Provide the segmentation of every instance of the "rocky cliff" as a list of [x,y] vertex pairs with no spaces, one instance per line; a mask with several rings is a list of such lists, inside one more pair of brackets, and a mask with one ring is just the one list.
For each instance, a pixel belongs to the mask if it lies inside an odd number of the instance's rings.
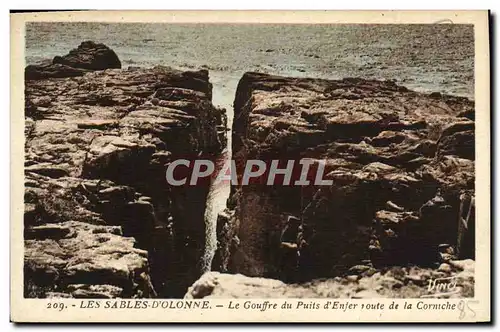
[[204,249],[205,227],[203,218],[208,185],[193,187],[169,187],[165,179],[165,169],[169,162],[179,157],[214,156],[226,145],[223,131],[218,132],[224,121],[224,112],[211,104],[211,87],[207,71],[183,72],[164,67],[116,69],[122,67],[115,53],[102,44],[86,42],[66,56],[55,58],[52,64],[27,66],[25,78],[25,225],[24,280],[26,297],[64,296],[69,297],[131,297],[182,296],[190,284],[200,276],[199,261]]
[[[228,210],[219,216],[218,229],[219,247],[214,260],[214,269],[224,272],[239,273],[249,276],[277,278],[289,282],[305,282],[315,278],[348,275],[354,266],[364,269],[411,265],[437,267],[441,263],[457,257],[474,258],[474,102],[467,99],[434,93],[428,94],[411,91],[392,82],[358,79],[328,80],[280,77],[256,73],[246,73],[239,82],[234,103],[233,157],[236,161],[237,174],[241,174],[246,160],[299,160],[307,158],[326,161],[325,178],[334,182],[329,186],[233,185]],[[459,214],[463,225],[459,228]]]

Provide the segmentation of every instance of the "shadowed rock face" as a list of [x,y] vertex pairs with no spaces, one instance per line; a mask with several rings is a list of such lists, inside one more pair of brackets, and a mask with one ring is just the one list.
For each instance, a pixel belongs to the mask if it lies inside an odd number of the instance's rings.
[[[301,281],[347,273],[349,268],[362,262],[375,267],[412,263],[427,265],[441,260],[440,244],[455,245],[457,241],[459,208],[465,194],[468,198],[474,191],[474,103],[468,99],[437,94],[428,95],[411,91],[390,81],[378,81],[353,78],[336,81],[282,77],[247,72],[240,81],[236,92],[233,131],[233,157],[236,161],[238,174],[242,173],[245,161],[249,159],[282,160],[309,158],[326,161],[325,179],[333,180],[333,185],[296,187],[252,185],[248,186],[233,186],[229,205],[231,209],[220,215],[218,228],[219,246],[214,263],[215,269],[252,276],[277,278],[288,281]],[[288,220],[298,219],[299,224],[285,242],[283,237],[292,228]]]
[[[25,185],[25,297],[63,296],[68,297],[127,297],[182,296],[189,285],[200,276],[199,260],[203,252],[205,235],[204,212],[208,185],[186,188],[170,188],[165,179],[165,168],[171,160],[181,157],[217,154],[225,144],[224,136],[215,129],[223,124],[224,113],[211,104],[211,88],[207,71],[183,72],[163,67],[148,69],[133,68],[86,72],[83,76],[27,80],[25,87],[26,104]],[[84,43],[64,59],[65,63],[76,65],[81,59],[87,68],[100,68],[98,57],[113,58],[100,45]],[[85,57],[97,47],[96,60]],[[119,67],[119,61],[109,65]]]
[[27,66],[25,70],[25,79],[30,80],[36,79],[69,77],[82,76],[85,72],[90,71],[112,69],[117,69],[121,68],[121,63],[118,57],[114,51],[105,45],[100,43],[96,43],[92,41],[84,41],[77,48],[70,51],[67,55],[54,57],[53,61],[42,64]]

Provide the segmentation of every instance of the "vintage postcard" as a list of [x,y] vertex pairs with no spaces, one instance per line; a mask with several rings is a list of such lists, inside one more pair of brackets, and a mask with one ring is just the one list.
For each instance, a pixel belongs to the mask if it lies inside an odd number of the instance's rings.
[[489,12],[485,11],[199,11],[85,11],[11,14],[12,177],[11,242],[11,321],[20,322],[490,322],[490,131]]

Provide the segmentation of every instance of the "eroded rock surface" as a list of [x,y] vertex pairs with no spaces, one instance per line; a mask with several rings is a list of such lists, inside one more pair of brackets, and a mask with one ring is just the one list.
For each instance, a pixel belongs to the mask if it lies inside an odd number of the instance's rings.
[[[25,150],[25,296],[122,297],[182,296],[189,285],[200,276],[199,260],[204,248],[205,228],[203,217],[208,186],[172,188],[165,181],[165,169],[170,161],[179,157],[216,155],[225,144],[224,135],[216,130],[223,124],[224,113],[211,104],[211,88],[207,71],[183,72],[164,67],[148,69],[134,68],[90,71],[75,77],[27,80],[25,90],[26,139]],[[96,44],[84,43],[59,63],[90,69],[105,69],[99,64],[108,63],[112,67],[120,67],[108,49]]]
[[83,222],[69,221],[64,223],[46,224],[25,229],[25,276],[28,288],[27,295],[57,297],[56,293],[61,293],[71,297],[94,297],[98,298],[129,297],[152,297],[156,295],[151,283],[147,251],[139,249],[134,247],[135,241],[132,237],[123,237],[122,231],[119,226],[110,226],[94,225]]
[[[217,272],[210,272],[205,274],[190,287],[185,295],[185,299],[214,298],[212,299],[243,298],[255,299],[264,298],[362,298],[370,299],[377,298],[417,298],[421,297],[440,298],[461,298],[474,296],[474,261],[470,260],[450,262],[446,271],[415,267],[394,267],[378,271],[372,268],[366,268],[361,271],[359,266],[351,272],[356,274],[328,279],[320,279],[298,284],[288,284],[276,279],[249,277],[239,274],[225,274]],[[440,278],[448,278],[454,282],[449,291],[438,290],[431,285],[431,281]]]
[[[214,261],[214,268],[223,272],[240,273],[248,276],[276,278],[290,282],[305,281],[316,278],[347,275],[351,267],[362,264],[375,268],[412,264],[437,267],[442,261],[457,257],[458,220],[461,209],[474,210],[468,202],[474,193],[474,103],[468,99],[437,94],[427,94],[411,91],[390,81],[378,81],[353,78],[335,81],[315,79],[289,78],[247,72],[240,81],[236,95],[233,131],[233,157],[236,161],[238,176],[242,173],[246,160],[299,160],[303,158],[326,161],[325,179],[334,181],[330,186],[267,186],[258,184],[232,187],[229,210],[220,215],[218,229],[219,248]],[[461,257],[473,259],[473,240],[461,249]],[[473,218],[468,218],[469,228],[474,229]]]

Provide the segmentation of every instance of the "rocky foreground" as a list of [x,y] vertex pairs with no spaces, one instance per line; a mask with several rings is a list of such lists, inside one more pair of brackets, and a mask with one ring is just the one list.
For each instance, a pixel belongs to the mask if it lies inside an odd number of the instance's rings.
[[24,217],[25,235],[24,269],[25,297],[130,297],[181,296],[190,284],[200,276],[199,261],[204,249],[205,226],[203,217],[208,186],[169,188],[165,180],[165,166],[179,156],[215,155],[225,146],[224,113],[211,104],[212,87],[206,71],[183,72],[163,67],[117,69],[122,66],[115,53],[101,43],[85,42],[67,55],[41,65],[27,66],[25,73],[25,213]]
[[[423,288],[412,295],[422,294],[428,279],[455,275],[463,270],[464,263],[456,259],[474,259],[474,102],[464,98],[442,95],[438,93],[427,94],[411,91],[390,81],[375,81],[351,78],[337,81],[290,78],[247,72],[239,82],[234,105],[233,154],[239,175],[247,159],[284,160],[307,158],[327,161],[325,178],[334,181],[331,186],[267,186],[258,184],[232,187],[229,209],[219,216],[218,229],[219,246],[214,262],[213,270],[249,276],[280,279],[292,284],[303,283],[298,288],[273,281],[273,285],[254,288],[257,297],[268,290],[273,297],[283,293],[298,294],[307,288],[306,294],[328,296],[331,287],[344,289],[335,292],[339,296],[348,296],[361,284],[373,284],[360,288],[373,291],[387,275],[394,280],[390,267],[398,266],[396,274],[400,275],[397,288],[409,283]],[[261,281],[246,281],[236,276],[214,275],[221,281],[213,293],[231,295],[232,291],[217,291],[234,284],[234,294],[252,297],[252,287],[247,287],[248,293],[236,291],[239,286],[248,282],[262,285]],[[470,296],[473,282],[468,275],[461,296]],[[194,285],[203,285],[214,278],[209,275]],[[319,278],[336,278],[328,281],[318,281]]]

